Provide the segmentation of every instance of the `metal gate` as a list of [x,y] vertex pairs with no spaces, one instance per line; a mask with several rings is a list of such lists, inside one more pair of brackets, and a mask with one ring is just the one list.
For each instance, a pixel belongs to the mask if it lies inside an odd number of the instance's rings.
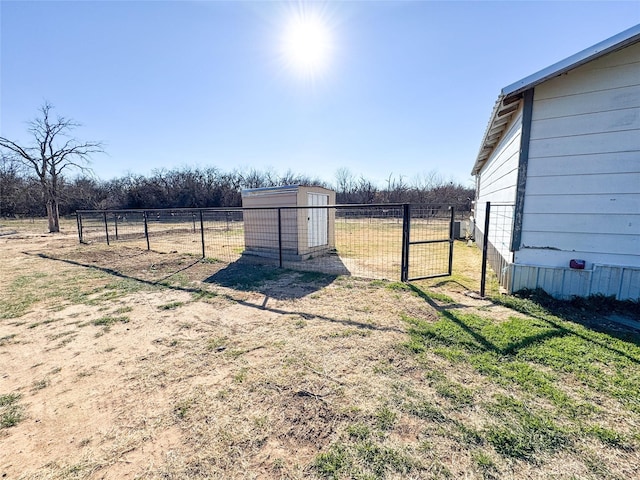
[[454,207],[438,206],[404,205],[402,262],[401,269],[401,281],[410,281],[451,275],[452,271],[454,236]]

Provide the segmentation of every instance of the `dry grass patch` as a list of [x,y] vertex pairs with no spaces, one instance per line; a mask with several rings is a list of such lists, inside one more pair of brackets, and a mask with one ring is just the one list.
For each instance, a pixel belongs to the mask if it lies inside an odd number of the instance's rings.
[[[638,451],[639,434],[637,336],[588,328],[565,310],[560,317],[532,300],[476,301],[463,295],[474,281],[472,267],[452,279],[440,279],[409,286],[400,283],[302,273],[252,265],[229,265],[177,253],[161,253],[120,246],[79,246],[73,236],[24,236],[18,240],[2,236],[0,243],[6,262],[0,266],[2,313],[0,320],[0,359],[7,366],[2,388],[12,396],[1,409],[15,408],[20,420],[0,430],[0,473],[12,478],[381,478],[633,478],[640,467]],[[477,251],[456,244],[468,258],[455,261],[473,266]]]
[[0,429],[7,429],[15,426],[24,419],[24,408],[20,403],[21,394],[10,393],[12,394],[0,394]]

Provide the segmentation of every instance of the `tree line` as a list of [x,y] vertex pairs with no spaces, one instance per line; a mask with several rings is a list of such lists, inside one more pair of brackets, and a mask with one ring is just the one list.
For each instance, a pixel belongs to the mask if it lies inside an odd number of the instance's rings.
[[[109,180],[101,180],[89,175],[84,175],[68,178],[61,176],[58,180],[59,214],[71,216],[76,210],[107,209],[136,209],[214,207],[241,207],[241,193],[243,189],[290,185],[320,186],[336,190],[336,202],[342,204],[400,203],[453,204],[469,210],[474,190],[446,180],[436,173],[410,180],[400,176],[390,176],[382,188],[363,176],[356,176],[344,169],[337,171],[335,184],[302,174],[290,172],[278,174],[270,170],[226,171],[216,167],[197,168],[183,167],[170,170],[158,170],[147,176],[132,174]],[[25,216],[45,216],[47,212],[41,186],[37,178],[4,155],[0,160],[0,216],[6,217]]]
[[340,204],[411,203],[456,205],[458,209],[470,210],[474,191],[455,182],[445,180],[436,171],[410,179],[401,175],[390,175],[382,188],[363,176],[356,176],[347,168],[341,168],[336,173],[334,186],[321,179],[288,171],[282,175],[270,170],[226,171],[214,166],[202,168],[183,167],[170,170],[155,170],[148,176],[132,174],[106,181],[93,176],[88,165],[92,154],[103,152],[102,142],[76,140],[70,133],[81,124],[61,116],[54,117],[52,113],[53,106],[46,101],[39,110],[39,116],[27,123],[31,141],[25,145],[0,136],[0,217],[31,216],[48,216],[50,233],[59,231],[59,215],[71,215],[77,210],[231,207],[241,206],[243,189],[287,185],[320,186],[336,190],[336,201]]

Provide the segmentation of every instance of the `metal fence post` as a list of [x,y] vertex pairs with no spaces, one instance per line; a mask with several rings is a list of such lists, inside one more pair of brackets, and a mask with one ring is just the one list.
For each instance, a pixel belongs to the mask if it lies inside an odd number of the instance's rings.
[[490,202],[486,202],[485,216],[483,237],[482,254],[481,277],[481,283],[480,294],[483,299],[485,295],[486,281],[487,259],[490,218],[491,204]]
[[144,226],[144,230],[147,246],[147,250],[150,250],[150,245],[148,227],[147,216],[147,212],[145,211],[143,212]]
[[117,214],[118,213],[114,212],[114,219],[115,233],[115,237],[117,241],[118,239],[118,227]]
[[107,245],[110,245],[108,227],[108,225],[106,212],[103,212],[103,214],[105,229],[106,239]]
[[283,256],[282,249],[283,251],[282,240],[282,227],[281,208],[278,208],[278,238],[279,260],[279,267],[282,268],[283,266]]
[[401,264],[401,282],[408,282],[409,270],[409,257],[410,227],[411,209],[410,204],[403,204],[403,220]]
[[77,212],[76,211],[77,225],[78,229],[79,243],[83,243],[82,233],[82,229],[81,214]]
[[455,209],[453,205],[449,207],[450,209],[450,215],[449,248],[449,255],[448,270],[448,274],[451,275],[452,273],[453,260],[454,240],[454,233],[455,213]]
[[[202,248],[202,258],[205,258],[205,238],[204,234],[203,215],[203,211],[201,210],[199,211],[200,221],[201,240]],[[195,224],[195,220],[194,218],[194,222]]]

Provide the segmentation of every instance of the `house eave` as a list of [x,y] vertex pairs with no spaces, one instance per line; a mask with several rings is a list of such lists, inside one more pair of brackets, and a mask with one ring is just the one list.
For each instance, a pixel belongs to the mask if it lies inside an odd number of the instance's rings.
[[517,97],[512,97],[508,99],[501,93],[496,102],[481,144],[480,150],[471,173],[476,176],[487,161],[496,146],[502,137],[509,125],[513,114],[517,111],[520,106],[521,99]]

